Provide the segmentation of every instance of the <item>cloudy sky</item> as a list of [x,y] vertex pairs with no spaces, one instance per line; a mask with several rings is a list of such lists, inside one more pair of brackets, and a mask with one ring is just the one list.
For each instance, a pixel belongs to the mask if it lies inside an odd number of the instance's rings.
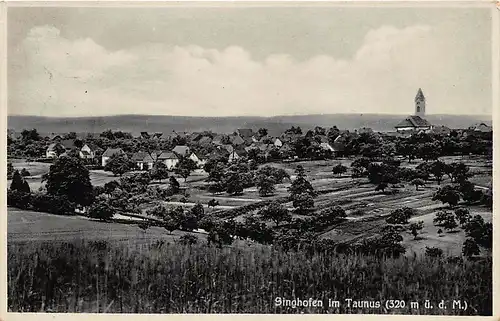
[[432,114],[491,114],[491,10],[483,8],[452,9],[424,8],[283,8],[45,8],[8,8],[8,61],[9,115],[76,116],[127,114],[145,114],[203,116],[268,116],[288,114],[377,113],[409,114],[413,112],[413,100],[418,88],[422,88],[427,98],[427,113]]

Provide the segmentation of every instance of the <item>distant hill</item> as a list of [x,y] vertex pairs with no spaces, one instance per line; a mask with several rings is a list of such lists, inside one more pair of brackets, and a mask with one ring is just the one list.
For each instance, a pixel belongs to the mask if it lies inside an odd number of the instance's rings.
[[[173,116],[143,115],[123,115],[100,117],[86,117],[70,118],[27,116],[8,116],[8,128],[17,131],[34,128],[41,133],[64,133],[73,131],[78,133],[93,132],[97,133],[108,129],[125,131],[137,135],[142,131],[170,133],[174,130],[190,132],[208,130],[221,133],[231,133],[237,128],[250,128],[257,129],[262,127],[267,128],[270,135],[276,135],[293,126],[300,126],[304,131],[319,126],[328,128],[335,125],[340,129],[347,129],[352,130],[363,127],[369,127],[376,131],[393,131],[395,125],[406,117],[402,115],[378,114],[327,114],[325,115],[301,115],[266,117],[195,117]],[[491,125],[492,117],[473,115],[429,115],[424,118],[435,125],[443,125],[453,128],[466,128],[481,121]]]

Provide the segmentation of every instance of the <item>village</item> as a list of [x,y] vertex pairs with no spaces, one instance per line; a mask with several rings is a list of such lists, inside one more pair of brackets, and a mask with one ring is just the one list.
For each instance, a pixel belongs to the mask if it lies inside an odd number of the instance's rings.
[[272,134],[265,128],[238,128],[232,133],[188,132],[154,133],[142,132],[137,136],[117,130],[98,133],[39,133],[34,129],[26,129],[19,133],[11,131],[8,137],[8,241],[19,246],[31,242],[73,242],[79,239],[94,245],[100,242],[157,248],[170,244],[263,251],[267,249],[289,252],[321,253],[329,251],[345,255],[359,254],[380,257],[423,257],[473,260],[492,259],[492,127],[484,123],[474,124],[467,128],[452,128],[430,123],[425,119],[425,98],[420,88],[415,98],[415,113],[401,119],[392,132],[377,132],[368,128],[348,129],[314,127],[306,130],[294,125],[282,133]]

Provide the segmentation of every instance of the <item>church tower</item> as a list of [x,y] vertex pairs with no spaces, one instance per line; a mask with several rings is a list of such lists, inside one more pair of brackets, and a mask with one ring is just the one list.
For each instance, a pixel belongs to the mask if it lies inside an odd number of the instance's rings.
[[425,105],[426,103],[425,98],[421,89],[420,87],[415,98],[415,116],[425,117]]

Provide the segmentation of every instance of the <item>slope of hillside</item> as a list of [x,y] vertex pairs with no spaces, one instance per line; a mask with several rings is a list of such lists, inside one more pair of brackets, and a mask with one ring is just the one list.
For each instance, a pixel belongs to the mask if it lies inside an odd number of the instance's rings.
[[[406,116],[402,115],[377,114],[330,114],[326,115],[303,115],[264,117],[192,117],[145,115],[122,115],[102,117],[55,118],[32,116],[8,116],[8,128],[17,131],[30,128],[36,128],[40,133],[91,132],[101,132],[108,129],[120,130],[137,134],[143,131],[169,133],[173,131],[197,131],[210,130],[215,132],[228,133],[232,132],[237,128],[247,127],[257,129],[261,127],[268,128],[270,134],[275,134],[293,126],[301,126],[303,130],[311,129],[316,126],[329,127],[336,125],[340,129],[347,129],[352,130],[362,127],[369,127],[377,131],[392,131],[397,123]],[[471,115],[429,115],[425,117],[433,124],[447,126],[451,128],[466,128],[475,123],[484,122],[491,124],[491,117]]]

